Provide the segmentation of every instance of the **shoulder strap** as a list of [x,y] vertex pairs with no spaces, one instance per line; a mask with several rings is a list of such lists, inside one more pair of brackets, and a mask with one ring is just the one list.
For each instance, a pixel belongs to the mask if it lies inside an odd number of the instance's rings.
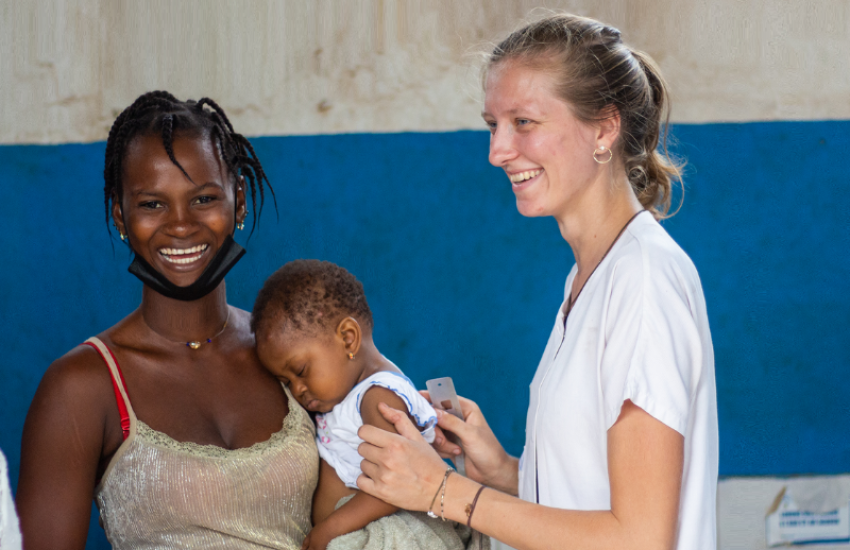
[[120,368],[111,350],[97,337],[92,337],[84,342],[84,345],[88,345],[95,349],[109,368],[117,405],[119,410],[123,439],[126,440],[130,432],[131,423],[130,418],[132,410],[126,389],[126,384]]

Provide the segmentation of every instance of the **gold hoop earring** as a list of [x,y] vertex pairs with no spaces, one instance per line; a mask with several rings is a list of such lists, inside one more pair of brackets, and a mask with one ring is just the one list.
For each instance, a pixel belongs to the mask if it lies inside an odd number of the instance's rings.
[[348,353],[348,358],[349,360],[353,360],[355,356],[354,353],[350,353],[352,352]]
[[244,230],[244,222],[241,222],[237,224],[237,229],[242,230]]
[[[600,145],[599,148],[595,149],[593,156],[594,161],[599,164],[606,164],[610,162],[613,158],[613,154],[612,150],[607,148],[603,145]],[[597,155],[603,155],[607,151],[609,156],[604,160],[600,160]]]
[[127,236],[123,233],[119,233],[121,241],[125,241],[126,237]]

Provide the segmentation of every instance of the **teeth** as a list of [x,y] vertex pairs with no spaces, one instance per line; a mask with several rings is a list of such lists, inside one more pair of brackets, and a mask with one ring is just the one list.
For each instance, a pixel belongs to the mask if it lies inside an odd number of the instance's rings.
[[[160,254],[169,262],[177,264],[183,264],[190,263],[198,259],[203,252],[208,248],[208,244],[202,244],[186,249],[164,248],[159,250]],[[171,256],[185,256],[188,255],[193,255],[192,257],[186,258],[174,258]]]
[[537,169],[535,170],[530,170],[511,175],[510,174],[509,178],[512,183],[520,183],[524,181],[528,180],[542,173],[543,169]]
[[172,263],[179,264],[185,264],[190,263],[198,259],[197,255],[196,257],[180,259],[174,259],[168,256],[164,256],[164,258],[168,261]]

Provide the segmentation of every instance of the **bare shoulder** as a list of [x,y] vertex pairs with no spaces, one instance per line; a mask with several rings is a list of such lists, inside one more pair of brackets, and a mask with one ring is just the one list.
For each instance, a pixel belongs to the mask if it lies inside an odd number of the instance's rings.
[[238,340],[240,346],[251,347],[252,349],[255,345],[255,337],[251,329],[251,312],[233,306],[229,306],[229,312],[228,325],[232,330]]
[[394,426],[385,419],[378,409],[379,403],[384,403],[390,407],[409,414],[407,406],[403,399],[393,391],[381,386],[375,385],[366,391],[361,401],[360,408],[361,418],[365,424],[372,425],[383,429],[387,431],[396,432]]
[[229,315],[230,317],[229,324],[233,326],[238,326],[245,329],[250,333],[250,326],[251,312],[242,309],[232,305],[228,305],[229,309]]
[[91,398],[97,395],[102,395],[104,390],[111,391],[111,380],[108,368],[96,350],[90,346],[80,344],[53,362],[46,371],[39,386],[38,393],[46,392],[84,398]]
[[108,368],[96,351],[89,346],[79,345],[55,361],[49,366],[40,382],[30,406],[24,429],[24,439],[30,438],[36,432],[43,434],[63,429],[68,426],[75,426],[76,431],[85,431],[84,437],[94,442],[102,442],[107,418],[113,409],[117,410],[114,400],[111,379]]
[[120,443],[120,427],[116,427],[118,435],[109,432],[107,421],[112,406],[117,417],[108,369],[94,349],[82,345],[76,347],[52,363],[41,380],[25,421],[21,450],[21,465],[17,496],[17,506],[25,539],[29,540],[28,547],[39,548],[56,547],[56,541],[62,541],[68,547],[84,547],[92,496],[104,452],[112,452]]

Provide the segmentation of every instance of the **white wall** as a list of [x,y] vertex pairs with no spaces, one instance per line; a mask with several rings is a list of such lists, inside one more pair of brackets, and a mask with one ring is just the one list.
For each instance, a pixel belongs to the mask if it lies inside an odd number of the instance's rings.
[[654,55],[673,87],[674,120],[684,122],[850,118],[850,57],[847,53],[850,4],[847,0],[617,0],[424,0],[420,2],[383,0],[206,0],[200,3],[159,0],[1,0],[0,15],[0,143],[40,143],[104,140],[113,117],[144,91],[165,88],[182,98],[207,95],[224,105],[239,131],[251,135],[424,131],[481,128],[476,53],[504,35],[540,3],[599,18],[620,28],[629,43]]

